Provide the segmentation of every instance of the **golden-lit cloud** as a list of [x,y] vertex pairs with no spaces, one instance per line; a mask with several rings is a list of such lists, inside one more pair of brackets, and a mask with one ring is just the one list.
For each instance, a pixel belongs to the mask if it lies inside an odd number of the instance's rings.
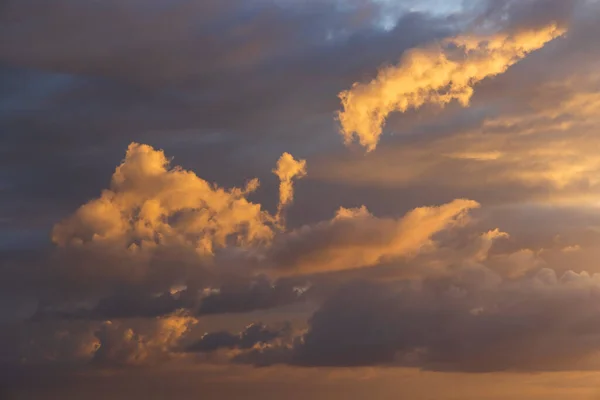
[[[275,216],[263,211],[261,205],[249,202],[245,196],[258,187],[258,180],[253,180],[244,188],[225,189],[210,184],[192,172],[169,166],[164,153],[149,146],[134,143],[130,145],[125,158],[112,177],[111,189],[103,191],[101,196],[80,207],[73,215],[55,226],[53,232],[53,241],[65,249],[100,248],[100,255],[94,257],[96,268],[108,262],[113,270],[121,264],[128,272],[126,276],[146,276],[149,272],[157,273],[157,267],[148,268],[155,256],[165,257],[165,252],[169,253],[168,260],[183,259],[193,268],[194,263],[189,254],[196,254],[198,264],[215,266],[214,273],[231,271],[232,265],[245,269],[241,274],[266,273],[276,276],[310,274],[374,266],[382,262],[416,255],[438,232],[466,223],[468,211],[480,207],[476,201],[460,199],[438,206],[416,208],[400,218],[383,218],[372,215],[365,206],[355,209],[341,207],[332,219],[286,231],[281,221],[281,211],[293,198],[293,179],[306,175],[306,160],[297,161],[287,152],[280,159],[274,171],[281,180],[279,208]],[[164,271],[159,279],[170,285],[179,283],[171,271]],[[120,251],[118,258],[104,258],[116,250]],[[124,274],[112,271],[119,276]]]
[[368,83],[355,83],[352,88],[339,94],[343,109],[338,114],[342,135],[346,144],[351,143],[355,138],[369,151],[375,150],[382,132],[382,128],[389,114],[396,111],[404,112],[410,109],[417,109],[426,104],[437,104],[442,106],[454,100],[465,106],[469,104],[476,84],[486,78],[501,74],[532,51],[539,49],[553,39],[564,34],[565,30],[553,24],[541,28],[525,30],[514,33],[499,33],[490,36],[466,35],[450,38],[431,46],[410,50],[402,58],[398,65],[382,68],[375,79]]
[[312,179],[369,187],[392,188],[408,188],[426,185],[444,190],[458,190],[462,195],[482,201],[540,201],[546,203],[571,203],[600,204],[600,157],[598,151],[600,141],[596,133],[600,124],[600,119],[594,111],[600,107],[600,95],[594,89],[598,83],[598,76],[585,76],[558,80],[540,85],[531,99],[527,99],[522,106],[482,119],[475,124],[452,126],[446,134],[419,141],[407,140],[403,143],[392,144],[366,157],[330,157],[313,161]]
[[129,146],[124,160],[113,175],[110,189],[104,190],[99,198],[92,200],[78,209],[74,215],[53,227],[52,240],[60,246],[75,245],[98,242],[115,243],[131,250],[152,248],[158,245],[184,245],[194,247],[200,254],[210,255],[218,248],[224,247],[229,239],[242,246],[271,241],[273,234],[272,225],[273,217],[261,209],[260,205],[247,201],[246,195],[256,190],[259,184],[257,179],[252,180],[243,188],[225,189],[209,183],[192,172],[176,167],[171,167],[163,152],[146,145],[133,143]]
[[281,275],[338,271],[372,266],[402,257],[415,256],[422,247],[430,243],[432,236],[441,231],[465,222],[469,210],[480,207],[478,203],[470,200],[459,199],[437,207],[424,207],[416,208],[400,218],[381,218],[373,216],[364,206],[357,209],[341,208],[333,219],[310,226],[306,226],[276,238],[269,255]]
[[164,361],[169,359],[181,339],[197,321],[195,318],[175,315],[155,319],[143,327],[133,328],[127,324],[117,321],[105,321],[95,333],[98,345],[93,357],[93,362],[104,364],[127,365],[146,365]]
[[281,219],[284,208],[290,204],[293,200],[294,191],[293,184],[293,180],[302,178],[306,176],[306,160],[295,160],[291,154],[285,152],[280,158],[277,163],[276,169],[272,172],[277,175],[280,181],[279,192],[279,202],[277,212],[277,219]]
[[[315,179],[340,182],[356,186],[390,188],[404,187],[409,188],[425,184],[440,190],[458,189],[467,196],[474,197],[473,192],[480,192],[484,184],[490,199],[495,202],[536,200],[546,203],[575,202],[583,201],[587,203],[600,201],[600,157],[597,151],[600,142],[592,133],[574,132],[570,138],[553,136],[483,135],[479,131],[446,138],[437,138],[425,143],[412,143],[387,149],[371,160],[324,160],[322,164],[317,163],[313,169]],[[493,196],[497,191],[502,191],[502,196]]]

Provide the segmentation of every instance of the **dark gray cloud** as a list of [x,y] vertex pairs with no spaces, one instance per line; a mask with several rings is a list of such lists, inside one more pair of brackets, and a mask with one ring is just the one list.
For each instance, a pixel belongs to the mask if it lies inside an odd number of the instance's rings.
[[357,282],[346,286],[330,297],[310,319],[308,332],[295,340],[295,345],[254,350],[240,357],[238,361],[264,365],[283,362],[303,366],[346,366],[399,365],[439,371],[487,372],[513,370],[561,370],[598,368],[598,360],[594,357],[600,346],[600,321],[596,299],[600,294],[597,275],[567,273],[558,279],[553,270],[545,269],[519,281],[503,281],[490,271],[483,269],[469,269],[448,279],[427,281],[422,284]]
[[32,318],[33,320],[67,319],[109,320],[135,318],[154,318],[168,315],[180,310],[199,316],[248,313],[256,311],[273,309],[305,301],[310,287],[308,283],[298,280],[286,280],[272,281],[262,275],[255,279],[247,281],[231,279],[215,289],[208,288],[198,289],[183,287],[177,290],[162,292],[150,292],[142,285],[123,286],[112,295],[102,296],[93,304],[83,308],[74,307],[63,297],[55,297],[45,304],[41,302]]
[[192,309],[197,305],[200,294],[185,290],[174,294],[166,292],[157,295],[149,293],[136,292],[134,287],[114,295],[101,298],[93,308],[86,308],[71,310],[57,310],[50,306],[40,306],[32,317],[34,320],[61,319],[79,319],[106,320],[132,318],[153,318],[168,315],[180,310]]
[[282,327],[277,329],[268,327],[261,323],[255,323],[248,326],[242,331],[237,334],[233,334],[227,331],[212,332],[204,334],[201,339],[187,346],[184,351],[205,353],[212,352],[221,349],[250,349],[256,345],[269,343],[279,338],[285,337],[291,333],[291,327],[287,324]]
[[226,313],[243,313],[258,310],[264,310],[292,304],[304,300],[306,292],[308,288],[306,282],[302,285],[297,282],[286,280],[280,280],[276,282],[272,282],[268,279],[260,276],[258,279],[249,283],[238,284],[232,283],[222,285],[217,293],[212,293],[202,299],[200,306],[198,310],[198,315],[206,315]]
[[184,292],[173,295],[169,291],[156,296],[149,296],[145,295],[137,296],[126,293],[103,299],[98,303],[91,313],[94,318],[105,319],[121,318],[144,317],[156,317],[170,314],[178,310],[193,307],[194,301],[194,297]]

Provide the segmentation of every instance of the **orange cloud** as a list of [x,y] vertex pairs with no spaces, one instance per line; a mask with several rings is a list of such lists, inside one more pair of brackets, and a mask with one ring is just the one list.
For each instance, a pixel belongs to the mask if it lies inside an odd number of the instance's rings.
[[[120,264],[129,271],[125,276],[143,279],[149,274],[158,272],[158,267],[147,268],[153,258],[173,261],[173,257],[183,261],[191,268],[213,268],[214,274],[230,272],[232,265],[246,267],[242,273],[265,272],[276,276],[335,271],[373,266],[388,260],[415,255],[436,233],[466,221],[467,212],[480,206],[476,201],[461,199],[436,207],[420,207],[399,218],[381,218],[373,216],[365,206],[355,209],[340,208],[334,218],[287,232],[281,221],[281,212],[293,199],[293,179],[306,175],[306,160],[297,161],[287,152],[279,159],[274,173],[281,179],[279,208],[275,216],[263,211],[261,205],[249,202],[245,196],[258,187],[258,180],[253,180],[244,188],[225,189],[210,184],[192,172],[170,166],[163,152],[146,145],[133,143],[129,146],[125,159],[112,176],[111,189],[103,191],[101,196],[80,207],[74,214],[54,227],[53,240],[58,245],[67,248],[101,249],[100,254],[93,255],[94,265],[86,264],[85,268],[97,268],[104,263],[118,269]],[[186,280],[165,270],[164,285],[174,285]]]
[[294,188],[293,190],[293,179],[299,179],[306,176],[306,160],[295,160],[291,154],[285,152],[278,161],[273,173],[277,175],[280,181],[279,194],[279,201],[277,213],[277,218],[278,220],[282,218],[282,213],[285,207],[293,201]]
[[424,246],[429,244],[433,235],[443,230],[464,222],[468,211],[480,207],[476,201],[460,199],[437,207],[420,207],[409,212],[401,218],[379,218],[372,215],[364,206],[358,209],[349,209],[341,208],[333,219],[311,226],[306,226],[277,238],[270,252],[271,259],[280,274],[289,275],[308,273],[328,272],[374,266],[380,263],[403,257],[415,255]]
[[61,246],[83,244],[91,242],[115,242],[132,250],[140,248],[151,248],[157,245],[174,244],[191,246],[204,255],[211,255],[216,248],[224,247],[229,238],[241,246],[250,245],[271,240],[273,217],[261,209],[261,205],[248,202],[245,196],[258,188],[258,180],[251,180],[245,188],[224,189],[209,183],[192,172],[176,167],[172,168],[162,151],[143,144],[132,143],[129,147],[124,160],[113,175],[110,189],[103,191],[100,197],[89,202],[78,209],[73,216],[56,225],[52,233],[53,242]]
[[375,150],[382,132],[382,128],[389,114],[395,111],[405,112],[409,109],[417,109],[426,104],[437,104],[442,106],[456,99],[462,106],[468,106],[474,91],[474,85],[486,78],[501,74],[532,51],[542,48],[548,42],[564,34],[565,30],[553,24],[537,29],[527,30],[512,34],[500,33],[489,36],[459,36],[445,40],[432,46],[410,50],[403,57],[398,65],[384,68],[380,70],[377,77],[368,83],[355,83],[352,88],[339,94],[343,109],[337,114],[341,125],[341,133],[347,145],[355,139],[369,151]]
[[311,172],[314,179],[367,187],[409,188],[427,185],[441,190],[458,189],[467,197],[475,197],[484,203],[536,201],[544,203],[598,205],[600,196],[600,157],[597,150],[600,143],[597,133],[600,119],[594,111],[600,107],[600,96],[596,91],[598,76],[589,76],[564,78],[541,85],[537,94],[522,105],[480,121],[478,125],[449,127],[449,132],[423,141],[405,141],[400,145],[389,146],[366,158],[329,157],[314,161]]

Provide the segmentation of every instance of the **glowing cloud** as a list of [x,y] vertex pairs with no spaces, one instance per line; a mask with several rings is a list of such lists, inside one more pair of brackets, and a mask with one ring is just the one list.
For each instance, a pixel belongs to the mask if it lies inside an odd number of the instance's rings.
[[[146,145],[134,143],[128,147],[125,159],[113,175],[110,190],[103,191],[101,196],[80,207],[74,214],[54,227],[53,241],[78,256],[87,257],[86,252],[78,252],[80,248],[94,250],[92,260],[102,260],[93,264],[74,262],[98,273],[86,270],[86,276],[99,276],[107,272],[106,264],[118,270],[110,272],[125,279],[134,276],[154,282],[159,278],[169,289],[173,283],[185,282],[190,270],[160,272],[159,267],[167,258],[170,263],[180,259],[192,268],[212,268],[215,273],[232,271],[231,265],[246,267],[244,273],[264,273],[275,276],[311,274],[374,266],[393,259],[417,255],[422,247],[432,243],[432,235],[464,223],[469,210],[480,207],[476,201],[460,199],[438,206],[416,208],[400,218],[374,217],[365,206],[355,209],[341,208],[333,218],[286,232],[281,213],[293,198],[293,179],[306,176],[306,160],[295,160],[289,153],[284,153],[273,172],[280,178],[279,205],[276,216],[262,210],[261,205],[249,202],[245,196],[258,187],[258,180],[253,180],[244,188],[225,189],[210,184],[192,172],[170,166],[163,152]],[[129,272],[121,275],[119,265]]]
[[277,218],[279,221],[282,217],[282,213],[286,206],[290,204],[293,200],[294,189],[293,188],[293,179],[299,179],[306,176],[306,160],[295,160],[292,155],[286,152],[280,158],[277,163],[276,169],[272,172],[277,175],[280,180],[279,193],[279,201],[277,213]]
[[52,238],[59,246],[82,245],[97,242],[117,243],[132,250],[150,248],[160,244],[179,244],[193,247],[201,254],[212,254],[215,249],[226,245],[227,239],[231,239],[242,246],[268,241],[272,238],[273,232],[270,226],[273,220],[272,216],[262,210],[260,205],[249,202],[245,196],[256,189],[260,183],[256,179],[249,182],[245,188],[224,189],[209,183],[192,172],[177,167],[171,168],[163,152],[147,145],[132,143],[128,148],[125,159],[113,175],[110,190],[103,191],[100,197],[80,207],[74,215],[54,227]]
[[429,47],[412,49],[405,54],[398,65],[381,69],[375,79],[368,83],[355,83],[352,88],[339,94],[343,108],[338,114],[341,127],[340,131],[347,145],[356,138],[369,152],[375,149],[382,133],[382,128],[388,115],[395,111],[405,112],[409,109],[417,109],[429,103],[443,106],[456,99],[463,106],[468,106],[474,91],[474,85],[486,78],[502,74],[511,66],[531,52],[541,48],[548,42],[564,34],[565,30],[553,24],[537,29],[527,30],[512,34],[500,33],[490,36],[461,36],[450,38]]
[[288,275],[338,271],[372,266],[398,258],[416,255],[422,247],[430,243],[432,236],[443,230],[463,223],[468,215],[468,211],[480,207],[477,201],[458,199],[437,207],[424,207],[416,208],[400,218],[379,218],[372,215],[364,206],[357,209],[341,208],[333,219],[310,226],[306,226],[276,238],[270,256],[279,274]]

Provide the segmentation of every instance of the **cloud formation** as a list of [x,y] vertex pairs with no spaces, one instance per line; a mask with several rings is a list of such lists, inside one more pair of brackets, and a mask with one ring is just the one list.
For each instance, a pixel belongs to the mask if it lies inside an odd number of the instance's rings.
[[[598,176],[600,169],[600,159],[596,150],[599,144],[596,133],[600,121],[595,111],[600,103],[600,97],[597,92],[599,82],[597,74],[568,77],[535,84],[529,97],[501,104],[506,108],[488,115],[475,113],[472,120],[452,120],[447,114],[442,122],[423,127],[425,131],[442,129],[445,133],[422,140],[413,140],[408,136],[386,146],[367,158],[331,157],[312,164],[313,179],[339,182],[358,187],[413,190],[415,194],[421,193],[423,186],[437,193],[459,193],[488,205],[534,202],[592,205],[597,201],[600,191]],[[520,85],[508,88],[503,89],[518,93]]]
[[[519,371],[600,369],[597,301],[600,246],[600,177],[598,72],[600,2],[589,0],[439,0],[183,1],[57,0],[45,6],[37,0],[7,0],[0,7],[0,36],[16,39],[1,42],[0,91],[3,168],[0,177],[0,396],[6,398],[5,383],[23,385],[15,398],[184,398],[200,394],[217,398],[372,398],[450,398],[588,399],[599,373],[523,374],[449,374],[418,371]],[[333,112],[341,108],[336,95],[356,82],[368,83],[376,72],[414,48],[413,82],[439,79],[430,86],[400,86],[407,112],[385,115],[365,147],[386,143],[364,157],[341,149]],[[537,51],[498,75],[508,63],[493,39],[519,54],[517,35],[542,31],[551,20],[569,28],[569,35]],[[258,191],[254,176],[267,181],[273,167],[282,187]],[[109,186],[104,186],[130,142],[134,143]],[[280,322],[289,320],[297,330],[281,333]],[[467,32],[506,32],[499,35],[468,37]],[[53,233],[54,248],[48,242],[48,231],[59,221]],[[318,368],[314,366],[362,366],[366,368]],[[297,182],[310,166],[310,179]],[[382,132],[403,132],[384,140]],[[403,61],[390,72],[411,67]],[[258,370],[242,364],[277,367]],[[418,76],[418,65],[432,67]],[[292,202],[302,209],[287,213]],[[454,62],[458,71],[443,70]]]
[[241,246],[247,246],[257,243],[271,240],[273,233],[271,226],[272,216],[261,210],[261,206],[248,201],[245,196],[258,188],[259,183],[256,179],[249,181],[245,188],[235,188],[228,190],[212,185],[192,172],[177,168],[171,168],[163,152],[146,145],[133,143],[129,146],[124,160],[112,176],[111,189],[103,191],[101,196],[80,207],[73,216],[55,226],[52,235],[53,241],[60,246],[82,246],[107,243],[119,245],[131,251],[150,249],[160,244],[179,244],[192,246],[201,255],[212,255],[215,250],[226,246],[229,239]]
[[[96,328],[73,336],[60,333],[61,329],[46,344],[47,349],[65,349],[52,353],[55,359],[90,361],[107,365],[148,365],[193,353],[211,353],[222,350],[215,359],[201,357],[202,362],[230,362],[263,366],[281,364],[309,367],[316,366],[366,366],[389,365],[440,371],[465,371],[470,372],[593,369],[600,368],[600,323],[596,298],[600,292],[600,275],[566,269],[560,274],[546,259],[553,260],[559,252],[564,263],[571,263],[584,248],[557,242],[556,248],[538,252],[527,249],[503,251],[493,246],[511,239],[507,233],[496,229],[484,233],[470,236],[452,234],[411,260],[412,273],[403,273],[404,264],[392,262],[358,275],[347,285],[343,279],[330,281],[330,290],[322,291],[324,299],[308,322],[308,329],[301,332],[256,323],[235,334],[223,329],[207,333],[196,341],[182,340],[197,320],[193,318],[168,316],[133,326],[127,321],[103,322]],[[228,304],[217,304],[217,308],[228,308]]]
[[252,348],[257,345],[266,344],[291,333],[291,327],[287,324],[278,329],[270,328],[261,323],[253,323],[237,334],[233,334],[227,331],[212,332],[204,334],[201,339],[193,343],[186,347],[185,351],[206,353],[216,351],[220,349],[238,349],[247,350]]
[[213,186],[193,173],[179,168],[171,168],[163,152],[146,145],[133,143],[128,147],[124,162],[116,169],[111,181],[111,189],[103,191],[100,197],[85,204],[70,218],[56,225],[52,233],[52,240],[60,246],[83,246],[96,243],[116,243],[132,251],[150,248],[162,243],[174,243],[189,244],[201,254],[212,254],[217,248],[224,247],[229,238],[242,246],[272,239],[273,232],[269,225],[271,218],[260,206],[249,202],[245,196],[258,188],[258,179],[251,180],[244,189],[236,188],[228,190]]
[[346,144],[351,143],[356,137],[361,145],[369,151],[375,150],[382,132],[382,128],[389,114],[396,111],[404,112],[410,109],[417,109],[426,104],[445,105],[455,99],[463,106],[467,106],[474,92],[474,85],[486,78],[501,74],[532,51],[542,48],[548,42],[564,34],[565,30],[554,23],[540,28],[523,30],[515,33],[499,33],[489,36],[463,35],[447,39],[437,44],[426,47],[409,50],[402,58],[398,65],[382,68],[375,79],[368,83],[355,83],[352,88],[339,94],[343,109],[337,114],[341,127],[340,132]]
[[250,282],[239,283],[233,282],[222,285],[217,292],[211,293],[203,298],[197,311],[198,315],[210,315],[232,313],[242,313],[251,312],[257,310],[266,310],[295,303],[305,299],[305,287],[297,286],[292,282],[280,280],[276,282],[272,282],[263,276],[259,276],[254,280]]
[[516,280],[503,280],[490,269],[468,267],[447,279],[380,283],[363,281],[350,284],[331,296],[310,319],[308,331],[288,342],[252,350],[234,358],[239,362],[264,365],[285,363],[302,366],[356,367],[361,366],[392,365],[438,371],[487,372],[500,371],[538,371],[596,369],[600,367],[600,323],[597,301],[600,291],[600,276],[570,271],[559,277],[552,269],[541,268],[533,275]]
[[437,207],[423,207],[417,208],[398,218],[380,218],[373,215],[364,207],[352,209],[340,208],[333,219],[310,226],[306,226],[277,237],[269,251],[269,260],[274,263],[278,273],[285,275],[340,271],[372,266],[402,257],[411,257],[418,253],[421,248],[431,243],[432,236],[443,230],[463,224],[467,221],[468,211],[479,207],[477,201],[459,199]]
[[289,205],[293,200],[294,191],[293,184],[293,179],[300,179],[306,176],[306,160],[295,160],[291,154],[285,152],[278,161],[276,168],[272,172],[277,175],[280,181],[279,192],[279,201],[277,211],[277,219],[282,220],[282,213],[285,207]]
[[[416,255],[423,246],[430,244],[433,236],[443,230],[464,224],[469,210],[480,207],[476,201],[459,199],[443,205],[417,208],[398,218],[382,218],[373,216],[365,206],[354,209],[340,208],[332,219],[288,231],[279,223],[281,208],[292,200],[292,179],[305,174],[306,161],[297,161],[287,153],[279,160],[276,173],[281,179],[281,202],[276,217],[265,211],[260,205],[248,201],[246,196],[258,187],[259,181],[254,179],[244,188],[225,189],[210,184],[192,172],[170,166],[163,152],[149,146],[134,143],[129,146],[125,159],[112,176],[111,189],[103,191],[101,196],[80,207],[73,215],[54,227],[53,239],[65,255],[74,259],[65,261],[73,268],[61,267],[60,272],[82,274],[81,268],[90,268],[94,271],[86,276],[100,277],[105,273],[123,277],[114,284],[119,285],[137,276],[137,284],[150,285],[142,294],[132,312],[155,312],[156,307],[170,309],[181,303],[165,292],[175,285],[202,285],[197,274],[206,269],[216,279],[230,280],[234,277],[249,277],[261,273],[275,277],[311,274],[369,267],[388,260]],[[290,301],[296,297],[292,291],[283,296],[274,294],[276,299]],[[165,268],[166,263],[183,263],[183,268]],[[110,264],[112,269],[106,269],[105,264]],[[192,275],[196,281],[188,282]],[[154,296],[157,291],[164,295]]]
[[170,316],[153,320],[150,325],[141,330],[135,330],[123,323],[108,321],[104,322],[95,333],[98,342],[97,349],[94,353],[92,362],[97,364],[130,366],[148,365],[167,360],[171,357],[174,348],[179,342],[183,335],[187,333],[192,325],[198,322],[194,318],[181,316]]
[[147,366],[170,360],[177,355],[181,341],[198,321],[192,317],[174,314],[156,318],[145,318],[136,320],[72,321],[62,321],[58,319],[50,319],[42,321],[29,321],[20,325],[7,325],[3,327],[0,357],[0,366],[8,365],[40,366],[51,364],[59,366],[84,366],[94,365],[104,367],[127,366]]

